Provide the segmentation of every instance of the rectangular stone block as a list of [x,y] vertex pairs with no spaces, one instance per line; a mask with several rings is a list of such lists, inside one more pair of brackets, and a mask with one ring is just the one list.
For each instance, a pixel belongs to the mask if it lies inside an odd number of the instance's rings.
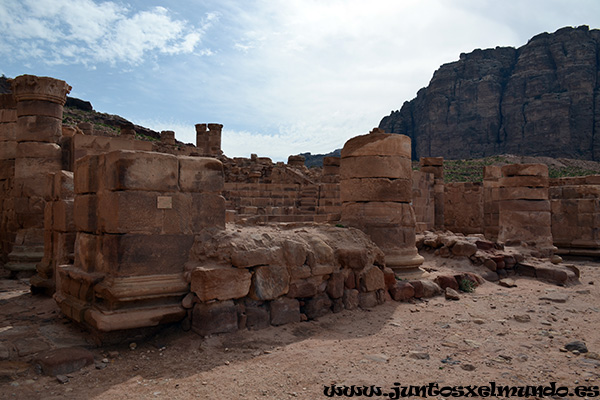
[[192,317],[192,330],[198,334],[203,335],[209,335],[219,333],[235,332],[238,328],[238,317],[237,308],[233,301],[230,300],[222,302],[216,302],[207,304],[199,303],[194,306]]
[[16,120],[15,118],[14,122],[4,123],[0,122],[0,141],[16,141],[16,131],[17,123],[16,125]]
[[125,234],[117,235],[105,234],[100,236],[100,252],[101,263],[96,267],[102,272],[110,273],[117,276],[153,275],[170,274],[183,272],[183,266],[188,261],[189,253],[194,240],[194,235],[159,235]]
[[17,148],[17,142],[15,141],[0,141],[0,159],[3,160],[14,159],[16,158]]
[[211,300],[228,300],[241,298],[247,296],[250,288],[252,275],[248,270],[233,267],[215,266],[200,266],[193,270],[191,276],[191,289],[201,301],[205,302]]
[[1,160],[0,158],[0,180],[13,179],[15,174],[15,160],[13,159],[5,160]]
[[501,209],[499,219],[500,226],[507,226],[511,225],[518,226],[551,226],[551,213],[548,211],[505,211]]
[[349,157],[342,160],[340,168],[340,176],[342,180],[356,178],[376,178],[411,179],[412,173],[412,167],[410,158],[394,156],[364,156],[362,157]]
[[86,135],[74,135],[73,138],[71,147],[74,160],[90,155],[98,155],[120,150],[143,151],[147,151],[149,152],[153,150],[153,143],[149,141],[136,140],[132,137],[109,137]]
[[53,178],[53,193],[56,199],[60,200],[73,199],[74,197],[74,173],[70,171],[62,170],[54,174]]
[[548,169],[547,165],[543,164],[509,164],[501,167],[501,172],[504,177],[517,176],[535,176],[548,177]]
[[340,197],[342,202],[366,202],[373,201],[384,202],[386,201],[411,203],[412,199],[412,183],[410,179],[365,178],[351,179],[342,180],[340,184]]
[[101,255],[99,251],[100,239],[98,235],[81,232],[77,232],[74,245],[74,267],[87,272],[94,272],[98,263],[98,259]]
[[534,211],[543,211],[547,212],[551,211],[550,200],[504,200],[497,203],[499,212],[510,211],[521,211],[525,212]]
[[105,188],[108,190],[141,190],[163,192],[178,191],[178,161],[176,156],[161,153],[134,151],[115,151],[105,155]]
[[74,200],[61,200],[53,202],[53,230],[60,232],[75,232],[74,213]]
[[341,152],[341,158],[352,157],[373,156],[401,156],[411,159],[411,141],[410,137],[404,135],[380,133],[371,133],[365,135],[357,136],[347,141],[344,146]]
[[54,262],[55,265],[72,264],[74,261],[74,248],[76,237],[76,232],[53,232],[53,240],[54,248],[53,246]]
[[546,176],[512,176],[508,177],[504,177],[499,180],[500,187],[518,187],[541,188],[545,188],[549,186],[549,178]]
[[220,193],[223,189],[224,178],[223,171],[223,164],[218,160],[213,158],[178,156],[179,166],[179,187],[181,191],[188,192],[216,192]]
[[548,188],[539,188],[517,187],[500,187],[499,192],[500,200],[545,200],[549,199],[548,194]]
[[76,230],[85,232],[94,233],[98,231],[98,196],[94,194],[81,194],[74,197],[74,222]]
[[16,107],[16,111],[18,116],[43,116],[52,117],[58,119],[62,119],[63,113],[63,106],[60,104],[52,102],[35,100],[22,100],[17,102]]
[[349,225],[360,226],[364,224],[375,225],[396,225],[404,227],[415,227],[415,214],[412,206],[408,203],[384,202],[349,202],[343,204],[341,208],[342,216],[342,220]]
[[19,117],[17,121],[16,140],[19,142],[43,142],[56,143],[60,138],[62,134],[62,119],[46,116],[25,116],[23,117]]
[[103,175],[104,167],[104,157],[97,155],[89,155],[78,159],[77,158],[74,164],[74,190],[76,194],[81,194],[96,193],[100,188],[100,179]]
[[132,191],[101,191],[98,195],[97,215],[98,215],[98,229],[100,232],[113,233],[137,233],[158,234],[163,231],[163,220],[165,212],[171,211],[171,214],[175,214],[172,209],[168,210],[158,208],[157,199],[162,194],[158,192]]

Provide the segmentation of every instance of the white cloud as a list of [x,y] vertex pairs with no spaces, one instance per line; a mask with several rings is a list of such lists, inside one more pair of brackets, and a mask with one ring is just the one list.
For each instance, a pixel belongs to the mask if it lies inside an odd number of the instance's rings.
[[[91,0],[26,0],[22,3],[11,3],[0,5],[0,29],[5,45],[1,50],[5,57],[25,59],[35,59],[50,64],[78,64],[91,65],[97,63],[140,65],[150,55],[162,54],[169,55],[194,53],[199,45],[208,27],[218,19],[215,14],[207,15],[200,26],[194,26],[187,21],[174,18],[168,9],[161,7],[135,11],[111,1],[97,3]],[[206,51],[201,51],[197,54],[211,54]]]

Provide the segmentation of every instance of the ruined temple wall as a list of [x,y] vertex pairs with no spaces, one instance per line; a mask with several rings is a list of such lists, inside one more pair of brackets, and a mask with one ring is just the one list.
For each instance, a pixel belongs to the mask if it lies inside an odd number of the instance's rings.
[[223,171],[221,162],[211,158],[176,156],[152,152],[130,151],[115,151],[110,153],[83,157],[75,161],[74,184],[74,221],[76,232],[74,265],[59,266],[58,276],[60,289],[55,296],[64,314],[99,331],[108,331],[155,325],[183,318],[185,313],[180,304],[181,297],[187,293],[188,287],[182,273],[195,237],[206,229],[221,230],[225,225],[225,201],[221,194],[223,186]]
[[484,223],[483,232],[485,237],[491,240],[497,240],[499,231],[500,230],[499,223],[500,178],[502,177],[501,167],[497,166],[485,166],[483,174],[483,195],[484,205],[483,203]]
[[235,211],[235,220],[251,217],[265,217],[256,219],[257,222],[265,222],[279,220],[282,222],[293,222],[293,216],[300,214],[299,208],[301,189],[300,185],[292,184],[243,183],[229,182],[224,184],[223,196],[225,197],[227,210]]
[[15,211],[15,203],[12,195],[14,182],[16,151],[17,144],[16,139],[17,114],[16,109],[16,102],[12,94],[0,94],[0,244],[1,248],[0,259],[5,263],[8,255],[12,250],[18,228],[18,224]]
[[435,223],[435,194],[434,189],[435,183],[433,174],[419,171],[412,171],[413,181],[412,191],[413,191],[412,203],[415,214],[416,222],[416,232],[421,233],[428,230],[430,231],[434,229]]
[[559,249],[558,254],[589,255],[595,256],[600,254],[600,176],[589,176],[585,177],[550,179],[549,192],[552,215],[552,232],[554,243]]
[[464,182],[460,183],[448,183],[444,185],[444,217],[445,229],[455,232],[459,232],[465,234],[470,234],[483,233],[483,206],[484,202],[483,197],[484,192],[482,183],[478,182]]

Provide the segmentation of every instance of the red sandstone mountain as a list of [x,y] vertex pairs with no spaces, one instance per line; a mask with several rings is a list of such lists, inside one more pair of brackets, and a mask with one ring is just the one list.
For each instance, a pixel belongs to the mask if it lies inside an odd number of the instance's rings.
[[600,30],[582,26],[577,28],[563,28],[551,34],[543,33],[534,37],[525,45],[517,49],[509,47],[482,50],[478,49],[468,54],[461,54],[458,61],[443,65],[435,72],[429,86],[420,90],[415,99],[404,103],[401,109],[383,118],[378,126],[387,132],[405,134],[413,139],[413,159],[428,156],[442,156],[447,159],[477,158],[500,154],[559,157],[600,161]]

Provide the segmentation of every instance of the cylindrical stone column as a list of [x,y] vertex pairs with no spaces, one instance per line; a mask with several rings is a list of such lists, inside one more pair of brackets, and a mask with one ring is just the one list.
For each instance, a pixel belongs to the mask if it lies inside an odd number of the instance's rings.
[[208,124],[195,124],[196,132],[196,145],[201,155],[214,157],[222,155],[221,144],[221,139],[223,124],[210,123]]
[[62,152],[58,142],[62,134],[62,123],[63,107],[71,87],[63,81],[47,77],[40,77],[29,75],[22,75],[11,81],[13,94],[16,100],[17,119],[16,134],[17,146],[15,164],[15,181],[13,193],[15,200],[15,204],[19,204],[17,218],[20,228],[17,234],[17,241],[9,257],[9,262],[5,267],[13,272],[34,273],[36,263],[40,261],[43,255],[44,233],[44,195],[46,184],[46,174],[62,170]]
[[350,139],[344,146],[341,153],[340,178],[340,186],[342,206],[341,220],[344,225],[355,227],[366,232],[385,254],[386,265],[397,272],[417,272],[424,259],[418,254],[415,244],[415,216],[411,205],[412,193],[411,140],[406,135],[388,134],[376,129],[369,134]]

